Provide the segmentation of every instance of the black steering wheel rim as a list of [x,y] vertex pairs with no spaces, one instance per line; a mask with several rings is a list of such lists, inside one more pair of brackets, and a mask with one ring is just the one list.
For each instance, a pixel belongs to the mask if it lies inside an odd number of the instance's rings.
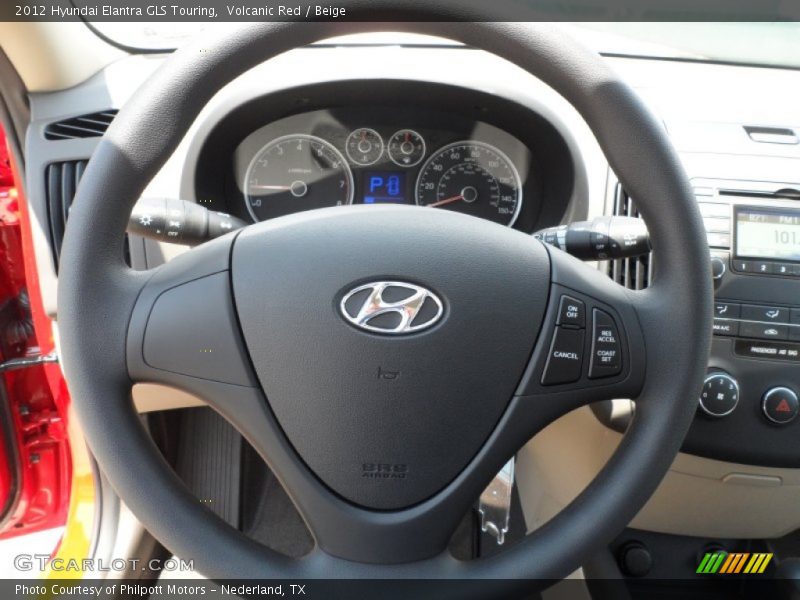
[[[154,536],[179,556],[193,558],[197,569],[211,578],[441,578],[481,578],[497,580],[497,593],[508,593],[519,579],[552,580],[569,574],[599,544],[612,539],[645,503],[671,464],[694,414],[710,344],[712,293],[703,225],[690,186],[660,124],[600,58],[550,27],[508,23],[270,23],[245,27],[235,36],[185,48],[172,55],[120,112],[90,160],[71,212],[61,258],[58,305],[62,355],[70,390],[90,447],[119,495]],[[238,75],[274,55],[321,39],[354,32],[385,30],[427,33],[460,41],[508,59],[550,85],[578,110],[594,132],[611,165],[646,220],[657,257],[657,275],[651,288],[635,293],[619,289],[613,297],[634,307],[632,320],[641,326],[648,362],[635,417],[617,452],[589,487],[561,513],[517,545],[494,558],[463,563],[441,554],[412,561],[347,561],[323,548],[300,560],[285,558],[243,536],[196,502],[163,459],[140,424],[130,398],[130,324],[143,289],[160,276],[160,271],[136,273],[123,263],[121,250],[129,213],[145,186],[175,149],[210,96]],[[444,9],[424,3],[414,7],[432,19],[451,18]],[[570,273],[578,267],[553,256],[553,272]],[[422,504],[397,513],[398,526]]]

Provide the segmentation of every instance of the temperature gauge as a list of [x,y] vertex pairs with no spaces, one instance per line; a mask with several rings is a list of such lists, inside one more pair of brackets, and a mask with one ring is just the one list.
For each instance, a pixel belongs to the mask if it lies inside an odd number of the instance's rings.
[[422,136],[413,130],[407,129],[403,129],[393,134],[389,140],[388,145],[388,153],[391,160],[396,164],[403,167],[411,167],[417,165],[424,158],[426,150],[425,142]]
[[346,152],[349,159],[355,164],[363,166],[371,165],[377,162],[383,154],[384,145],[383,140],[379,133],[373,129],[367,128],[360,128],[351,132],[348,137],[346,143]]

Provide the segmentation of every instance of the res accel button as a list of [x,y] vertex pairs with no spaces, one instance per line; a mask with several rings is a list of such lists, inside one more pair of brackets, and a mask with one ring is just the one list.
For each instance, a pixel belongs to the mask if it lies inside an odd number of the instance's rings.
[[547,361],[542,378],[542,385],[554,385],[574,382],[580,379],[583,365],[584,339],[584,330],[556,326]]
[[589,378],[596,378],[609,377],[619,374],[622,370],[621,347],[618,330],[613,318],[607,313],[598,309],[593,309],[593,332]]

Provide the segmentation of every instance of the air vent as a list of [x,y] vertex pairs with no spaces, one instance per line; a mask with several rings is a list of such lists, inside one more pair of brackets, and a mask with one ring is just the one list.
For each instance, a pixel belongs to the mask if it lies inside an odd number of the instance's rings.
[[116,110],[109,110],[84,115],[48,124],[45,129],[45,138],[49,140],[57,140],[83,138],[100,137],[105,133],[118,111]]
[[[638,257],[612,260],[608,262],[607,273],[616,282],[630,289],[639,290],[648,287],[652,277],[652,253]],[[633,201],[620,184],[617,184],[614,195],[612,211],[613,215],[617,216],[640,217]]]
[[[89,160],[75,160],[50,164],[46,167],[45,178],[45,188],[51,244],[55,266],[58,267],[62,244],[69,211],[74,199],[81,178]],[[130,267],[130,243],[126,234],[124,245],[124,259]]]
[[87,164],[88,160],[77,160],[50,164],[46,169],[46,190],[49,226],[55,263],[57,266],[69,210],[75,195],[78,184]]

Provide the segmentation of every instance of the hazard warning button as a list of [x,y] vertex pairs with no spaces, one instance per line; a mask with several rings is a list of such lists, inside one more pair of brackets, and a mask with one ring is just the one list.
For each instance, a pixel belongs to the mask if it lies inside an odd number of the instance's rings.
[[771,422],[782,425],[793,421],[797,416],[800,411],[800,405],[797,394],[791,389],[784,387],[775,387],[766,392],[763,398],[762,408],[765,415]]

